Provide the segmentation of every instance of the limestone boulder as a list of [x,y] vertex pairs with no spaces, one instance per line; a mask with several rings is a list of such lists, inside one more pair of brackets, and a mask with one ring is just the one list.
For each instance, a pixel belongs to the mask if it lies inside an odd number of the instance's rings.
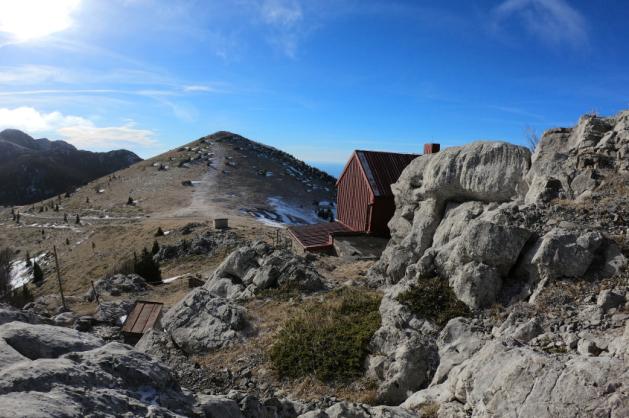
[[427,321],[412,314],[408,308],[397,301],[397,296],[408,288],[408,284],[403,281],[386,291],[380,306],[381,326],[376,332],[371,341],[370,346],[371,354],[367,361],[367,375],[378,382],[377,395],[379,402],[389,405],[396,405],[400,403],[415,391],[429,383],[438,364],[437,349],[434,339],[436,328]]
[[202,287],[194,290],[165,313],[162,319],[162,326],[178,346],[188,354],[205,353],[211,350],[224,347],[242,338],[245,334],[248,327],[248,322],[246,318],[246,309],[212,293]]
[[61,327],[13,322],[0,325],[0,410],[3,416],[19,417],[46,416],[82,417],[88,415],[109,417],[120,416],[147,416],[151,414],[168,417],[187,415],[191,413],[194,400],[182,392],[168,369],[148,356],[120,343],[110,343],[105,345],[103,341],[91,335]]
[[531,349],[509,338],[501,338],[488,342],[469,359],[451,369],[445,382],[414,394],[400,406],[411,409],[417,408],[426,403],[436,401],[440,403],[439,416],[450,407],[457,409],[461,406],[473,416],[488,416],[517,417],[521,416],[556,417],[623,416],[629,404],[629,394],[620,388],[629,376],[629,370],[623,361],[614,357],[587,357],[579,356],[569,359],[564,359]]
[[246,300],[265,290],[272,289],[288,289],[308,293],[324,289],[325,285],[322,277],[312,265],[304,258],[285,250],[275,250],[266,243],[258,242],[232,252],[213,273],[204,286],[210,293],[232,300]]
[[94,287],[89,290],[85,295],[85,299],[89,301],[95,300],[94,288],[95,289],[99,295],[106,294],[117,296],[126,293],[137,293],[145,291],[147,288],[146,280],[137,274],[117,274],[110,277],[98,280],[94,283]]
[[611,117],[600,117],[593,114],[582,116],[574,128],[560,128],[548,130],[541,138],[532,157],[531,168],[526,177],[529,188],[526,194],[526,203],[550,202],[554,198],[573,199],[596,190],[608,179],[628,171],[629,167],[629,132],[627,128],[629,112],[625,111]]

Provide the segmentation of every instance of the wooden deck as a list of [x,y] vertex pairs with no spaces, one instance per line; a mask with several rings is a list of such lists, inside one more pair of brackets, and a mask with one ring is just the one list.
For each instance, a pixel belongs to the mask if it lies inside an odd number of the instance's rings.
[[141,335],[153,328],[160,316],[163,305],[162,303],[137,300],[130,314],[127,317],[122,327],[122,333]]
[[298,226],[292,226],[288,228],[289,233],[291,234],[306,251],[323,251],[332,247],[334,242],[333,239],[334,234],[351,233],[351,230],[339,222],[328,222],[318,224]]

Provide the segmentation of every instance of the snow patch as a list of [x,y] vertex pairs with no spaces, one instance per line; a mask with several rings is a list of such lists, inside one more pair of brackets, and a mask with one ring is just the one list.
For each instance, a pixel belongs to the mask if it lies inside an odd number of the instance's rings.
[[269,197],[267,201],[270,208],[242,209],[242,211],[249,214],[254,217],[260,222],[269,226],[280,228],[284,228],[288,225],[299,225],[319,223],[321,221],[313,210],[309,209],[286,202],[279,197]]
[[[31,281],[33,277],[33,271],[32,266],[27,266],[26,260],[16,260],[11,263],[10,280],[10,285],[12,289],[16,289],[25,285]],[[46,252],[39,255],[31,258],[31,263],[39,262],[46,256]]]

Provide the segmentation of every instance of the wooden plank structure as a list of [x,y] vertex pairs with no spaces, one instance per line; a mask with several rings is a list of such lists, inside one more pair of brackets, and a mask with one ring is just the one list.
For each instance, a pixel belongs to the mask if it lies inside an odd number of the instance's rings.
[[333,238],[335,234],[347,233],[351,232],[351,230],[339,222],[328,222],[318,224],[299,226],[295,226],[288,228],[288,231],[291,236],[298,241],[305,251],[315,252],[328,251],[333,245]]
[[122,332],[126,343],[134,345],[142,336],[146,332],[156,326],[159,322],[163,305],[162,303],[156,302],[137,300],[134,305],[131,311],[125,320],[122,326]]

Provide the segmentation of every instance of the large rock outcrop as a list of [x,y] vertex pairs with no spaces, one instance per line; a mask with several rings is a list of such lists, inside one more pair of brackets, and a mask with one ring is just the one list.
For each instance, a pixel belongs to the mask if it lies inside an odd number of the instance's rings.
[[104,344],[102,340],[91,335],[60,327],[12,322],[0,326],[0,411],[2,416],[20,417],[47,416],[82,417],[91,415],[106,416],[171,416],[190,415],[193,404],[192,399],[183,393],[169,371],[161,364],[123,344],[115,343]]
[[208,280],[203,287],[213,294],[232,300],[243,300],[253,297],[258,293],[265,290],[278,289],[293,290],[308,293],[324,289],[325,287],[322,277],[312,265],[303,258],[285,250],[275,250],[269,245],[263,242],[257,242],[251,245],[243,247],[233,252],[225,259]]
[[[455,262],[448,260],[450,256],[459,258],[461,262],[475,262],[469,269],[485,269],[488,254],[471,253],[464,248],[465,242],[456,248],[448,238],[468,234],[471,238],[480,234],[483,228],[499,229],[501,225],[478,224],[480,214],[496,208],[497,203],[507,202],[526,190],[525,175],[529,167],[530,152],[524,148],[505,143],[476,142],[465,146],[449,148],[438,154],[432,154],[419,157],[405,169],[397,183],[392,186],[396,201],[396,212],[389,224],[392,237],[382,257],[371,273],[372,280],[377,281],[383,277],[386,283],[395,283],[406,275],[408,267],[416,264],[428,249],[435,245],[442,247],[448,243],[447,253],[437,259],[444,261],[436,268],[448,271]],[[422,270],[429,273],[433,266],[424,259]],[[456,205],[471,202],[458,209]],[[445,216],[447,221],[441,226]],[[498,266],[501,271],[505,266]]]
[[[378,285],[398,283],[402,278],[417,279],[438,276],[448,280],[458,298],[474,309],[486,307],[498,300],[508,280],[512,292],[518,291],[518,297],[530,297],[539,286],[557,277],[610,276],[618,272],[626,262],[615,243],[598,230],[581,230],[565,231],[560,228],[546,232],[539,231],[517,216],[533,209],[522,204],[527,192],[526,179],[530,155],[527,149],[510,144],[477,142],[465,146],[447,149],[443,152],[420,157],[410,164],[393,187],[397,209],[389,225],[392,237],[380,260],[370,271],[371,282]],[[512,276],[520,279],[519,289],[513,289]]]
[[412,393],[428,384],[438,363],[437,348],[434,342],[434,336],[437,332],[437,328],[428,321],[413,314],[410,309],[399,302],[396,297],[409,289],[409,281],[402,281],[385,291],[379,310],[381,317],[381,326],[376,332],[371,341],[370,350],[373,354],[369,356],[367,363],[367,376],[378,382],[377,398],[379,402],[389,405],[396,405],[401,403]]
[[[626,348],[629,336],[629,325],[622,334],[611,338],[604,355],[598,355],[602,350],[591,349],[580,354],[562,354],[567,349],[559,349],[554,345],[549,345],[541,351],[526,343],[535,335],[539,341],[550,338],[543,333],[538,317],[517,326],[503,326],[495,338],[474,328],[471,323],[457,319],[450,322],[438,340],[441,365],[430,387],[414,394],[403,403],[403,407],[413,409],[432,404],[438,407],[440,417],[462,416],[541,417],[587,417],[598,416],[621,417],[629,414],[629,393],[624,384],[629,378]],[[589,347],[597,347],[590,340]]]
[[244,336],[249,326],[246,316],[246,309],[227,300],[213,294],[206,289],[201,287],[194,290],[165,313],[161,321],[164,330],[181,350],[189,354],[207,353],[208,351],[224,347],[237,341]]
[[591,193],[602,185],[610,186],[615,174],[629,173],[629,111],[624,111],[613,117],[599,117],[595,115],[584,115],[574,128],[560,128],[548,130],[541,139],[532,157],[532,165],[526,179],[530,186],[526,198],[526,203],[547,202],[555,198],[576,198]]
[[[386,403],[400,403],[414,387],[429,387],[410,397],[403,405],[411,409],[437,404],[440,416],[553,416],[592,416],[602,411],[603,416],[624,416],[627,406],[627,394],[608,382],[627,380],[627,362],[618,348],[624,336],[611,341],[601,329],[593,338],[590,327],[618,327],[628,317],[620,311],[625,302],[623,290],[602,292],[597,306],[590,303],[592,299],[575,300],[572,293],[560,293],[565,280],[582,280],[587,284],[622,275],[627,265],[619,235],[629,230],[619,214],[599,222],[585,199],[605,196],[621,207],[628,202],[617,177],[629,175],[629,111],[612,118],[583,117],[575,129],[550,130],[542,139],[532,159],[527,149],[510,144],[479,142],[416,158],[392,187],[397,209],[389,225],[392,237],[381,258],[369,271],[369,281],[386,292],[381,305],[382,326],[373,339],[368,374],[377,378],[379,400]],[[447,281],[455,294],[479,316],[497,301],[508,307],[523,301],[542,306],[570,304],[559,318],[530,317],[522,323],[514,315],[491,333],[475,320],[454,319],[437,339],[435,325],[410,313],[395,297],[410,286],[433,276]],[[590,382],[595,388],[589,393],[578,381]],[[564,206],[552,199],[564,198]],[[613,354],[600,358],[601,351]],[[587,358],[572,358],[575,353]]]

